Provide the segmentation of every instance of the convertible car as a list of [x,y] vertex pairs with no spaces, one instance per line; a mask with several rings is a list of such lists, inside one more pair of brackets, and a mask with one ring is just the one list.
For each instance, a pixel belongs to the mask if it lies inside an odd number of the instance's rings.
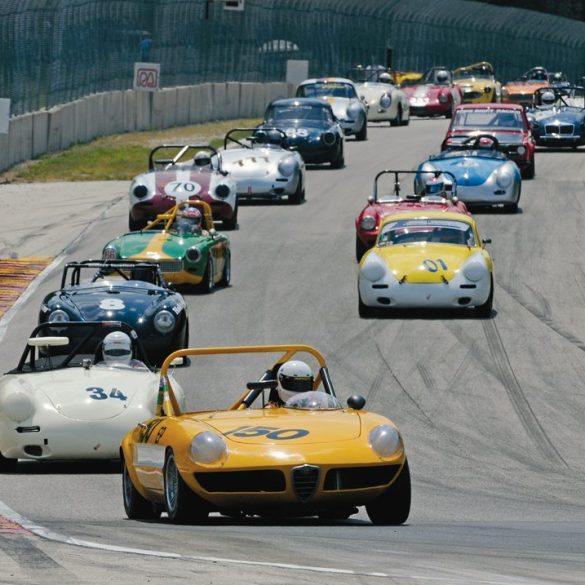
[[456,69],[453,72],[454,83],[462,89],[463,95],[463,103],[476,103],[497,102],[501,101],[501,84],[495,78],[493,67],[489,62],[481,62]]
[[566,86],[539,89],[534,94],[533,108],[527,109],[526,114],[531,126],[532,134],[537,145],[551,147],[568,147],[577,148],[585,143],[585,88],[576,86]]
[[409,99],[410,107],[410,115],[417,116],[440,116],[451,117],[456,106],[460,104],[462,100],[462,92],[461,88],[453,83],[453,77],[451,72],[444,67],[434,67],[427,71],[419,83],[415,85],[411,85],[402,88],[404,92]]
[[539,66],[532,68],[526,72],[519,78],[515,81],[511,81],[502,86],[502,102],[509,103],[515,103],[527,106],[531,105],[533,99],[533,95],[536,90],[543,87],[549,87],[550,83],[548,79],[548,71],[544,68]]
[[[196,284],[205,292],[210,292],[216,285],[229,287],[231,276],[231,256],[229,239],[224,235],[217,233],[213,226],[211,207],[201,200],[188,200],[177,204],[167,212],[159,215],[156,220],[150,223],[141,232],[132,232],[122,235],[106,244],[102,253],[105,262],[114,259],[154,262],[158,263],[166,281],[175,284]],[[199,209],[202,217],[202,223],[195,231],[192,224],[183,217],[185,210]]]
[[330,163],[333,168],[341,168],[345,165],[344,153],[345,135],[329,104],[321,100],[312,98],[275,99],[267,108],[263,124],[258,128],[275,127],[285,132],[288,147],[299,152],[305,162],[315,164]]
[[[29,339],[18,365],[0,378],[0,472],[12,470],[16,467],[18,459],[39,460],[84,459],[119,459],[119,443],[125,434],[137,424],[155,412],[160,377],[150,365],[136,333],[127,325],[119,321],[71,322],[45,323],[36,327]],[[104,361],[100,348],[105,337],[114,332],[123,332],[130,341],[134,357],[130,362]],[[172,381],[177,402],[184,403],[184,394],[175,380]]]
[[448,171],[449,175],[440,177],[448,184],[454,175],[456,181],[458,198],[468,206],[502,206],[508,212],[517,212],[521,191],[521,175],[517,164],[507,158],[506,147],[500,147],[497,137],[487,134],[482,134],[465,139],[460,143],[450,145],[443,151],[420,164],[415,179],[415,192],[423,194],[427,179],[436,176],[437,171]]
[[428,308],[451,309],[471,307],[479,317],[490,317],[492,308],[493,292],[492,262],[485,245],[491,240],[480,240],[475,221],[469,216],[459,213],[418,211],[390,215],[384,219],[375,247],[367,252],[360,263],[358,277],[359,315],[363,317],[377,316],[381,309],[389,310],[405,308]]
[[465,104],[457,108],[441,147],[442,151],[458,145],[472,137],[476,137],[482,134],[488,134],[496,138],[500,149],[506,152],[507,156],[517,164],[521,171],[523,178],[532,179],[535,174],[535,142],[532,136],[529,123],[523,108],[517,104]]
[[137,332],[144,347],[150,363],[159,366],[170,352],[188,346],[189,332],[186,305],[182,295],[168,287],[157,264],[124,260],[88,260],[68,263],[64,269],[60,289],[49,294],[43,300],[39,316],[39,323],[65,323],[79,321],[107,321],[116,320],[126,322]]
[[[364,410],[365,399],[357,395],[350,396],[345,407],[336,396],[323,354],[306,345],[223,347],[182,350],[169,356],[162,367],[158,410],[154,417],[140,424],[126,435],[122,442],[124,507],[129,518],[142,519],[157,518],[165,508],[171,522],[203,522],[213,510],[228,515],[317,516],[327,519],[344,519],[357,512],[356,506],[364,506],[374,524],[399,525],[407,520],[410,508],[410,475],[402,436],[394,424],[384,416]],[[175,395],[174,382],[167,375],[169,365],[174,359],[185,356],[191,357],[251,354],[255,360],[268,353],[281,355],[257,381],[247,383],[243,393],[225,410],[182,412]],[[318,375],[294,379],[297,388],[285,402],[275,403],[270,399],[282,382],[281,368],[298,360],[298,354],[306,356],[318,367]]]
[[300,204],[305,198],[305,163],[299,152],[292,150],[288,147],[286,134],[280,129],[265,127],[262,129],[238,128],[230,130],[224,138],[224,148],[221,154],[223,167],[236,180],[238,199],[260,198],[273,200],[286,197],[289,204]]
[[310,79],[303,81],[296,90],[296,97],[303,98],[314,98],[323,100],[330,104],[334,113],[346,135],[355,135],[356,140],[362,141],[367,139],[367,108],[359,97],[354,84],[349,78],[330,78]]
[[153,149],[149,154],[148,172],[137,176],[132,180],[129,193],[130,204],[129,229],[135,231],[144,228],[148,222],[156,219],[157,215],[165,212],[182,200],[198,198],[210,204],[215,220],[222,221],[223,229],[234,229],[237,225],[237,189],[235,180],[223,169],[221,158],[216,149],[209,145],[162,145]]
[[[405,175],[418,175],[417,171],[383,170],[378,173],[374,180],[373,192],[368,198],[367,204],[357,217],[355,221],[356,233],[356,259],[358,263],[366,251],[374,245],[379,232],[380,225],[384,218],[388,215],[402,211],[449,211],[469,214],[465,204],[458,199],[456,191],[456,179],[447,172],[444,176],[450,176],[446,190],[439,193],[427,193],[423,188],[419,194],[408,193],[402,194],[401,178]],[[384,189],[380,184],[380,180],[389,175],[393,180],[391,188]],[[438,178],[444,173],[440,172],[430,173],[433,178]]]

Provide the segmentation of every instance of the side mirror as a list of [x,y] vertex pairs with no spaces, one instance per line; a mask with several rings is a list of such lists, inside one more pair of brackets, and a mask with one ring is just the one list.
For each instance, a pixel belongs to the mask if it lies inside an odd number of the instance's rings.
[[360,395],[352,395],[347,399],[347,403],[348,407],[355,410],[359,410],[363,409],[366,403],[366,399]]
[[218,234],[215,228],[212,228],[209,231],[209,235],[213,238],[215,238],[219,235]]
[[483,245],[490,244],[492,243],[492,239],[490,238],[486,238],[481,240]]
[[375,200],[374,196],[372,195],[370,195],[367,199],[367,200],[370,205],[374,204]]

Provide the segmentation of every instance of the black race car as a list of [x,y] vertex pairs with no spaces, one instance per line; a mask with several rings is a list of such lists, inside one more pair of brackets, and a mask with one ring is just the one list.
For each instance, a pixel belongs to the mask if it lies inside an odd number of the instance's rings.
[[41,306],[38,324],[49,322],[90,321],[121,321],[127,323],[137,332],[150,363],[159,367],[169,353],[188,346],[189,330],[185,299],[165,282],[158,264],[123,260],[88,260],[68,263],[64,269],[60,289],[46,296]]
[[342,168],[344,164],[344,132],[329,104],[319,99],[311,98],[278,99],[270,103],[265,113],[264,121],[260,128],[266,127],[277,128],[285,132],[287,146],[292,150],[297,150],[301,155],[306,163],[330,163],[333,168]]

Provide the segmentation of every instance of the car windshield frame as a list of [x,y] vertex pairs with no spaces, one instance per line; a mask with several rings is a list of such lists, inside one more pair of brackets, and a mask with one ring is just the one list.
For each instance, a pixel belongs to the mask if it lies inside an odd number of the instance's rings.
[[[358,99],[356,90],[353,84],[347,82],[337,81],[327,81],[321,82],[317,81],[317,82],[302,84],[297,91],[297,97],[313,98],[328,97],[334,97],[346,99]],[[308,88],[318,88],[319,91],[315,90],[307,95],[305,91]],[[346,95],[337,95],[334,90],[338,90],[337,93],[343,93]]]
[[[520,110],[488,108],[476,108],[470,109],[466,108],[464,109],[457,109],[454,114],[451,128],[452,130],[469,129],[487,129],[503,131],[526,131],[526,126],[525,121]],[[503,115],[501,114],[506,114],[509,119],[515,122],[514,126],[494,123]],[[480,123],[477,119],[479,115],[489,116],[489,122]]]
[[[322,125],[332,125],[334,122],[331,108],[315,104],[301,104],[299,105],[271,105],[266,112],[266,123],[272,123],[276,124],[284,122],[297,122],[304,121],[304,122]],[[273,117],[277,110],[284,110],[292,113],[297,112],[306,114],[301,116]]]

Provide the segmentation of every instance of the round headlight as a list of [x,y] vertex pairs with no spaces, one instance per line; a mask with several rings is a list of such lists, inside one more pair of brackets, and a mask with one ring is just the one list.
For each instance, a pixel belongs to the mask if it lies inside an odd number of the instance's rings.
[[449,98],[448,99],[448,95],[445,93],[441,93],[439,96],[439,102],[443,103],[447,103]]
[[110,246],[106,246],[103,250],[102,257],[105,260],[112,260],[117,258],[117,253],[115,248]]
[[133,193],[135,197],[140,198],[138,199],[143,198],[148,194],[148,190],[146,186],[142,185],[136,185],[138,186],[134,187]]
[[194,263],[199,261],[201,257],[201,253],[199,249],[195,247],[191,247],[193,248],[188,249],[186,253],[186,256],[189,261]]
[[221,184],[216,187],[215,192],[216,196],[220,197],[221,198],[225,198],[229,196],[231,191],[229,186],[225,184]]
[[373,230],[376,226],[376,218],[372,216],[364,216],[361,221],[360,224],[361,229],[366,230]]
[[64,311],[60,309],[59,309],[52,311],[49,315],[48,321],[53,322],[58,322],[56,323],[63,322],[69,322],[70,318],[68,314]]
[[519,146],[517,149],[517,153],[520,155],[524,155],[526,152],[526,148],[523,146]]
[[380,99],[379,104],[380,102],[380,107],[385,109],[389,108],[392,102],[391,97],[387,94],[383,94]]
[[501,189],[506,189],[512,184],[513,180],[513,175],[512,171],[508,167],[504,167],[497,172],[496,177],[496,182]]
[[5,392],[0,401],[0,409],[10,420],[17,422],[21,422],[31,417],[35,410],[34,404],[28,395],[22,392],[16,391],[9,394]]
[[219,435],[213,432],[205,431],[193,438],[190,449],[190,456],[194,462],[206,464],[219,463],[223,462],[227,458],[228,452],[227,446],[223,438]]
[[166,310],[160,310],[154,318],[154,325],[157,331],[161,333],[167,333],[173,329],[175,325],[176,320],[174,315],[170,311]]
[[371,430],[368,437],[370,446],[377,455],[381,457],[389,457],[399,448],[401,441],[400,436],[396,428],[390,425],[382,424]]
[[321,137],[322,141],[325,145],[330,146],[334,144],[336,140],[336,135],[332,132],[324,132]]
[[298,163],[294,157],[287,157],[280,161],[278,165],[278,170],[283,176],[287,177],[292,176],[294,172],[298,169]]
[[360,271],[360,275],[364,278],[372,282],[377,281],[383,277],[386,271],[385,267],[381,260],[380,261],[376,255],[374,258],[368,257]]
[[484,262],[476,257],[470,260],[464,265],[463,270],[464,275],[467,279],[471,281],[476,282],[480,280],[488,274],[487,268]]

